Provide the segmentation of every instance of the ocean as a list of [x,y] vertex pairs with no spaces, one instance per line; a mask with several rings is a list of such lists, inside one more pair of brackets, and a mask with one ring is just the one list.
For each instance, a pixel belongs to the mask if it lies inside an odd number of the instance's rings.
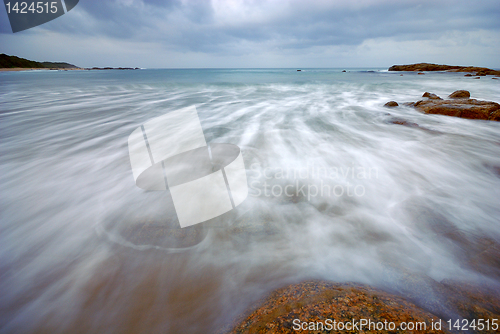
[[[129,71],[46,71],[0,72],[0,332],[187,333],[212,333],[242,314],[276,287],[310,278],[366,284],[397,293],[399,288],[429,292],[414,300],[418,305],[444,304],[446,297],[432,293],[426,282],[452,280],[500,289],[500,123],[423,114],[410,107],[384,108],[386,101],[418,101],[426,90],[444,98],[457,89],[469,90],[472,98],[500,102],[500,84],[486,76],[477,81],[458,73],[399,73],[377,68],[305,69],[148,69]],[[134,184],[126,139],[135,129],[154,117],[188,106],[196,106],[207,143],[230,143],[241,147],[249,188],[248,198],[232,212],[188,230],[180,230],[169,192],[144,191]]]

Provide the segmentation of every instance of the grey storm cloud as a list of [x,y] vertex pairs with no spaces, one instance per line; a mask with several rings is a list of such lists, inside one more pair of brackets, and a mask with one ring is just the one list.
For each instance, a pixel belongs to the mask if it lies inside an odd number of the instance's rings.
[[[406,40],[419,39],[431,39],[446,31],[500,30],[500,6],[498,0],[466,1],[373,1],[368,0],[342,1],[298,1],[270,0],[236,1],[200,0],[196,1],[124,0],[119,1],[81,0],[77,8],[80,14],[64,24],[56,22],[45,25],[45,29],[93,36],[102,35],[112,38],[159,42],[182,52],[186,51],[211,53],[226,52],[240,42],[261,43],[281,49],[297,49],[328,45],[358,45],[366,39],[384,37],[402,38]],[[6,30],[2,23],[2,31]]]
[[500,0],[465,1],[460,0],[229,0],[80,0],[78,5],[68,14],[35,28],[12,34],[4,7],[0,12],[0,51],[37,60],[61,59],[83,66],[174,67],[289,67],[374,66],[385,67],[397,62],[437,62],[498,67],[500,35]]

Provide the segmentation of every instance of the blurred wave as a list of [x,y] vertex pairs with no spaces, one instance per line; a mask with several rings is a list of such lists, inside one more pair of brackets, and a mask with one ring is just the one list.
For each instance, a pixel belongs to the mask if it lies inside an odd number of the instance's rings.
[[[500,205],[500,123],[421,114],[410,108],[387,109],[382,107],[386,101],[416,101],[426,90],[444,97],[456,89],[470,89],[473,98],[498,101],[500,87],[491,80],[467,80],[457,73],[438,73],[419,76],[364,69],[343,73],[339,70],[304,69],[300,72],[285,69],[259,70],[177,70],[32,72],[0,73],[0,245],[1,332],[130,332],[209,333],[235,317],[272,288],[305,278],[323,278],[340,282],[353,281],[388,288],[408,272],[437,280],[454,279],[498,285],[500,274]],[[187,232],[179,231],[169,192],[146,192],[134,186],[127,150],[127,135],[147,120],[175,109],[196,105],[207,142],[233,143],[242,148],[251,194],[237,210]],[[420,126],[413,128],[392,123],[394,116]]]

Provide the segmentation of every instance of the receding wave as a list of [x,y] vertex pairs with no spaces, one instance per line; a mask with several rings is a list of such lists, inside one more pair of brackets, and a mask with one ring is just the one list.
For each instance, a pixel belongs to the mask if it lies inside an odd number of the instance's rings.
[[[411,275],[429,277],[434,280],[453,279],[497,285],[500,274],[499,254],[500,230],[500,123],[422,114],[408,107],[387,110],[381,106],[388,101],[415,101],[427,90],[444,97],[456,89],[468,89],[475,98],[498,101],[500,87],[484,80],[467,81],[452,72],[421,76],[374,71],[302,70],[149,70],[120,73],[3,73],[0,88],[1,223],[0,280],[3,330],[24,332],[38,330],[104,332],[109,328],[143,332],[211,332],[277,286],[307,278],[321,278],[340,282],[353,281],[387,288]],[[190,230],[179,231],[169,192],[145,192],[134,185],[127,149],[127,135],[147,120],[173,110],[195,104],[208,143],[233,143],[241,148],[247,170],[250,195],[236,210]],[[420,127],[401,126],[390,121],[394,116]]]

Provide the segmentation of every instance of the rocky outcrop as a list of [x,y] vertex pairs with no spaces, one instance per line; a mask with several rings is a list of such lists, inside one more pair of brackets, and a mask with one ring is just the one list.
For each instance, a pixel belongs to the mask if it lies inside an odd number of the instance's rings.
[[418,64],[402,65],[394,65],[389,68],[389,71],[415,71],[419,72],[424,71],[438,71],[461,72],[469,72],[474,73],[478,76],[493,75],[500,75],[500,71],[487,68],[470,66],[461,66],[443,65],[427,63],[416,63]]
[[[447,331],[434,331],[430,330],[432,322],[436,322],[440,319],[432,314],[423,310],[405,299],[365,285],[332,283],[323,281],[308,281],[291,285],[275,291],[265,300],[261,306],[236,325],[229,333],[327,333],[329,328],[307,327],[311,323],[322,323],[325,327],[327,318],[345,324],[355,319],[369,319],[373,322],[394,322],[398,327],[401,322],[426,322],[427,331],[416,331],[422,333],[447,333]],[[298,323],[296,319],[302,322],[307,322],[305,330],[297,330]],[[362,329],[348,331],[352,328],[341,328],[349,332],[361,332],[368,330],[366,326]],[[404,333],[404,331],[394,330],[390,333]],[[340,328],[330,331],[335,334]],[[389,331],[383,329],[380,333]]]
[[427,97],[427,99],[414,102],[403,103],[404,105],[413,107],[427,114],[437,114],[472,119],[480,119],[485,120],[500,121],[500,105],[495,102],[470,99],[470,92],[463,90],[458,90],[449,95],[449,99],[443,100],[438,96],[428,92],[424,93],[423,97]]
[[[370,330],[366,327],[362,328],[343,328],[343,331],[320,328],[319,323],[327,324],[326,319],[335,320],[336,324],[340,322],[345,324],[354,320],[366,319],[375,322],[392,322],[398,326],[403,322],[424,322],[427,329],[411,331],[415,333],[447,333],[447,321],[451,311],[455,320],[457,316],[467,319],[489,319],[490,323],[500,315],[500,301],[498,293],[488,288],[474,285],[464,282],[445,280],[438,282],[426,277],[420,277],[409,273],[403,285],[399,283],[393,287],[402,293],[397,295],[370,286],[351,283],[340,283],[312,280],[290,285],[274,291],[253,310],[237,319],[233,325],[226,326],[219,333],[311,333],[387,333],[410,333],[396,328],[392,330]],[[437,305],[428,300],[429,294],[443,301]],[[432,329],[431,324],[440,320],[442,324],[441,330]],[[422,289],[407,289],[405,284],[422,287]],[[298,329],[298,323],[305,323],[305,329]],[[495,333],[490,328],[481,333]],[[314,327],[309,327],[312,322]]]

